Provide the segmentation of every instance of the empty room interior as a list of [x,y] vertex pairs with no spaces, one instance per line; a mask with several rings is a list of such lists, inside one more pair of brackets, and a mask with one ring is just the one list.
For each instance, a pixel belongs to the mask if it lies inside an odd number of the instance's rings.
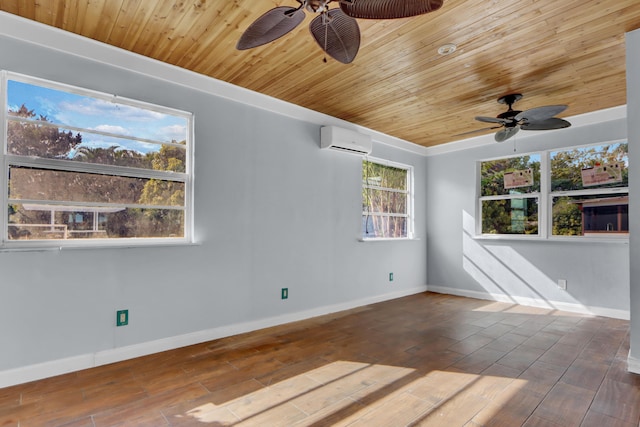
[[0,1],[0,71],[3,207],[0,218],[0,426],[595,426],[640,427],[640,222],[634,212],[640,209],[640,150],[632,147],[640,143],[640,1],[500,0],[279,0],[270,2],[210,0],[116,0],[4,1]]

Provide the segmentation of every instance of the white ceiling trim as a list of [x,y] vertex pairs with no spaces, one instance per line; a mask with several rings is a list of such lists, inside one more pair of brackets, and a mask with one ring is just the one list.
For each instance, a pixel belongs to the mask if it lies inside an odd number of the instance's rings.
[[[348,128],[371,136],[376,142],[424,156],[434,156],[495,143],[492,134],[475,137],[431,147],[426,147],[324,114],[219,80],[137,54],[62,30],[4,12],[0,12],[0,35],[53,49],[62,52],[142,74],[230,100],[273,112],[289,117],[323,126],[331,125]],[[569,119],[574,127],[626,118],[626,105],[570,117]],[[526,133],[519,138],[524,139],[533,135]]]
[[[578,127],[611,121],[621,119],[626,119],[627,115],[626,105],[620,106],[565,118],[572,123],[572,127]],[[494,134],[489,134],[431,147],[426,148],[426,156],[434,156],[463,150],[483,146],[495,144]],[[563,131],[561,130],[554,130],[518,133],[519,140],[530,138],[541,134],[541,132],[552,132]]]
[[65,31],[4,12],[0,12],[0,35],[53,49],[62,52],[131,71],[213,95],[249,105],[303,121],[323,126],[330,125],[348,128],[371,136],[373,141],[421,155],[426,155],[426,148],[422,146],[358,125],[250,90],[128,51]]

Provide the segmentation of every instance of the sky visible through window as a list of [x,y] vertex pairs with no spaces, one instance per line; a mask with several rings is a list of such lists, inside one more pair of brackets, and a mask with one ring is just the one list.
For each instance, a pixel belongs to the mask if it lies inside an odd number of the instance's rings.
[[[624,143],[614,143],[610,144],[605,144],[594,146],[578,147],[573,149],[574,157],[583,160],[591,160],[595,162],[601,162],[609,157],[615,157],[616,152],[620,151],[620,147]],[[616,160],[622,162],[626,168],[628,165],[628,157],[625,149]],[[550,155],[552,160],[559,154],[570,151],[572,150],[565,150],[552,151]]]
[[[74,151],[83,146],[89,148],[109,148],[115,146],[120,150],[131,150],[144,154],[160,150],[161,145],[126,138],[132,137],[163,142],[183,142],[186,138],[188,120],[183,117],[118,103],[116,96],[114,102],[102,99],[67,92],[13,80],[8,80],[7,104],[11,111],[18,111],[22,105],[35,113],[34,119],[39,119],[42,115],[49,122],[68,126],[86,129],[82,133],[82,142]],[[118,138],[91,132],[92,130],[125,136]],[[72,151],[68,157],[74,156]]]

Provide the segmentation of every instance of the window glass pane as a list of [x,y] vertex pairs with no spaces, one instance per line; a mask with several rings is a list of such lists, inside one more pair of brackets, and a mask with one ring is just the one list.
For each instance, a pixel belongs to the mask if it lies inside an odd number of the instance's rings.
[[[9,80],[7,86],[8,114],[32,120],[38,120],[90,130],[95,130],[125,136],[133,136],[162,142],[181,141],[186,140],[188,119],[184,117],[160,112],[145,108],[130,105],[118,102],[116,97],[111,101],[90,96],[78,94],[13,80]],[[84,142],[90,147],[90,140]]]
[[35,240],[103,238],[139,238],[162,237],[183,237],[184,223],[184,211],[168,209],[110,208],[95,207],[89,208],[54,205],[13,204],[8,207],[9,219],[8,235],[10,240]]
[[10,167],[9,192],[9,199],[26,200],[81,202],[113,204],[134,204],[164,206],[184,206],[185,184],[181,182],[166,181],[162,180],[86,173],[21,167]]
[[373,213],[393,213],[406,214],[407,206],[407,194],[403,193],[367,188],[363,195],[363,203],[364,201],[363,211]]
[[510,194],[524,194],[540,191],[540,154],[533,154],[524,156],[481,162],[481,196],[505,195]]
[[407,190],[407,170],[372,162],[364,161],[363,164],[363,175],[362,177],[364,185],[393,189],[402,190]]
[[612,195],[566,196],[553,198],[552,219],[552,234],[558,236],[600,236],[608,234],[628,234],[628,194],[614,194]]
[[117,238],[190,237],[185,227],[191,214],[187,201],[191,181],[187,173],[190,151],[188,147],[192,116],[179,111],[74,87],[28,78],[10,73],[1,91],[6,95],[5,148],[5,175],[7,179],[9,200],[6,236],[11,240],[64,240]]
[[482,234],[538,234],[538,198],[516,198],[518,199],[482,200]]
[[393,217],[377,215],[363,214],[362,221],[362,232],[364,238],[405,238],[408,236],[407,231],[407,217]]
[[569,150],[551,152],[551,191],[566,191],[592,188],[615,187],[628,187],[628,143],[607,144],[598,146],[582,147]]
[[364,159],[362,173],[362,209],[363,213],[362,222],[362,238],[404,238],[409,237],[410,218],[409,187],[409,168],[396,167],[378,163]]
[[80,132],[52,126],[20,122],[8,121],[7,148],[9,155],[34,156],[44,158],[70,160],[107,165],[112,165],[178,172],[185,172],[186,152],[186,146],[165,145],[107,136],[90,132]]

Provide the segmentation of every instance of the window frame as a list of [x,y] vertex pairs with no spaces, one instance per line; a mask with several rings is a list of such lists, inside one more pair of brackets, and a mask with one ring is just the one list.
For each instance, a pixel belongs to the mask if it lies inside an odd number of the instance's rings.
[[411,240],[415,240],[414,227],[414,166],[366,155],[362,158],[361,167],[364,167],[364,162],[368,162],[377,164],[383,166],[399,169],[406,171],[406,191],[389,189],[382,187],[375,186],[367,184],[363,181],[361,183],[361,206],[362,204],[362,195],[366,188],[377,190],[398,192],[406,194],[406,214],[386,214],[378,216],[393,216],[406,218],[407,235],[400,237],[366,237],[362,231],[362,220],[363,216],[371,213],[362,210],[360,220],[361,228],[360,241],[372,242],[375,241],[388,241]]
[[[543,152],[529,152],[527,153],[519,153],[511,155],[481,160],[476,162],[476,213],[476,237],[489,238],[494,239],[498,238],[515,239],[522,239],[527,240],[540,238],[543,232],[546,228],[546,216],[541,214],[546,207],[542,193],[545,182],[544,175],[544,169],[545,157]],[[481,185],[482,181],[481,170],[483,162],[509,159],[526,156],[529,155],[540,155],[540,190],[528,193],[482,196],[482,190]],[[502,200],[512,200],[515,199],[536,199],[538,204],[538,234],[498,234],[482,233],[482,207],[483,201]]]
[[[2,95],[3,108],[0,114],[0,131],[2,135],[2,149],[0,155],[3,170],[0,176],[0,187],[5,189],[2,196],[4,207],[0,213],[0,250],[17,250],[35,248],[55,248],[122,247],[193,244],[193,130],[194,118],[193,113],[75,86],[4,70],[0,74],[0,91]],[[10,80],[97,99],[168,115],[177,116],[186,120],[185,144],[148,140],[134,136],[125,136],[129,140],[173,146],[180,145],[185,151],[185,172],[179,172],[141,168],[40,157],[8,154],[8,120],[20,121],[24,120],[9,118],[8,91],[8,84]],[[184,204],[177,209],[173,206],[151,205],[137,205],[136,208],[162,209],[167,208],[184,211],[184,228],[182,237],[146,237],[54,239],[14,240],[9,238],[9,218],[7,207],[12,202],[8,190],[10,167],[28,167],[53,171],[87,173],[110,176],[160,180],[184,184]],[[79,128],[51,121],[50,126],[60,129],[101,134],[91,129]],[[133,207],[126,203],[107,203],[111,207]],[[58,205],[65,205],[65,201],[47,200],[45,204]],[[105,203],[83,202],[84,206],[105,205]],[[78,202],[72,202],[68,205],[78,205]],[[25,199],[21,203],[32,201]],[[39,124],[35,120],[30,123]],[[93,215],[98,215],[97,210]]]
[[[614,140],[534,151],[505,156],[484,159],[476,161],[476,207],[475,234],[474,239],[500,240],[558,241],[563,242],[571,241],[592,242],[628,242],[630,233],[608,234],[600,236],[592,235],[587,236],[581,235],[574,236],[553,234],[553,198],[563,196],[578,196],[628,194],[629,190],[628,184],[624,187],[607,187],[573,190],[551,191],[551,153],[577,149],[625,143],[629,143],[627,139]],[[483,162],[499,160],[536,154],[540,155],[540,191],[525,194],[493,196],[482,196],[481,181],[481,166]],[[513,234],[482,234],[482,200],[531,198],[534,196],[538,197],[538,218],[539,226],[537,235]]]
[[[625,233],[613,234],[607,233],[606,235],[598,236],[592,234],[588,236],[581,235],[575,236],[553,234],[553,201],[554,197],[562,197],[607,195],[622,194],[629,194],[629,189],[628,182],[626,187],[609,187],[587,188],[576,190],[567,190],[553,191],[551,187],[551,152],[557,152],[570,151],[576,149],[618,144],[624,143],[628,143],[628,139],[619,139],[610,141],[552,149],[547,151],[547,160],[549,165],[548,182],[547,214],[549,219],[549,224],[547,232],[549,240],[555,240],[570,241],[581,240],[602,241],[606,240],[627,242],[629,237],[628,231]],[[628,151],[627,153],[627,162],[628,160]]]

